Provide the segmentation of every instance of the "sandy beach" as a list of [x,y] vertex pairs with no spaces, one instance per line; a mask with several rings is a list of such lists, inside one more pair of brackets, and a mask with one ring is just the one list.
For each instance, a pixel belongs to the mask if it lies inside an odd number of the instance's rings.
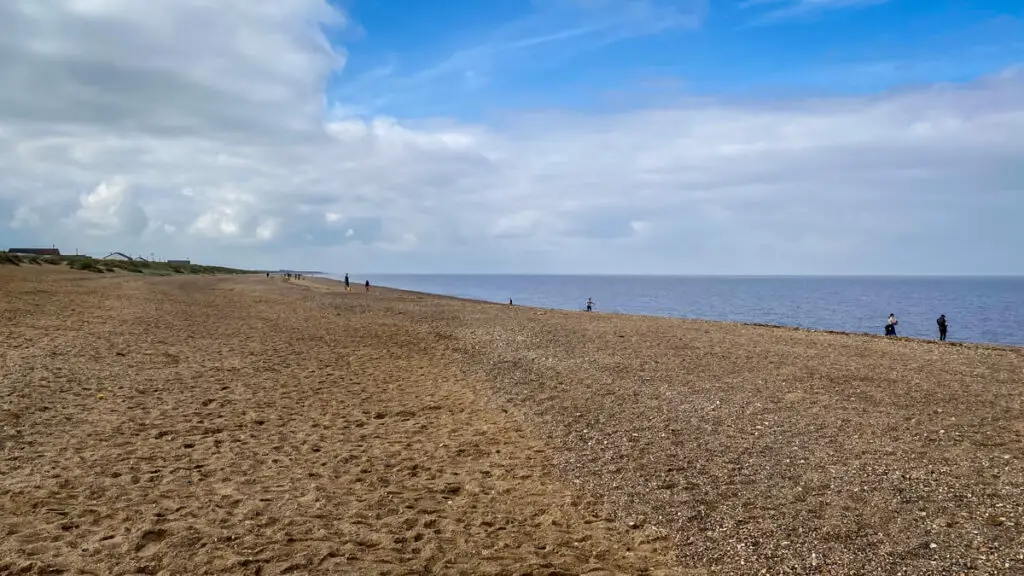
[[1021,574],[1024,565],[1024,350],[703,322],[529,309],[380,289],[347,293],[333,282],[262,277],[143,277],[121,272],[100,275],[54,267],[0,267],[0,574],[739,574]]

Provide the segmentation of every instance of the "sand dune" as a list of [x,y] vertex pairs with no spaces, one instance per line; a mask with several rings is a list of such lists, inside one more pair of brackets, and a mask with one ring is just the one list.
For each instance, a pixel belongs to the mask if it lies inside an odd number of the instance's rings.
[[1024,570],[1024,351],[699,322],[537,310],[385,290],[345,293],[327,281],[289,282],[261,277],[155,278],[86,274],[57,269],[0,267],[0,335],[3,339],[0,409],[0,573],[51,574],[897,574],[1011,574]]

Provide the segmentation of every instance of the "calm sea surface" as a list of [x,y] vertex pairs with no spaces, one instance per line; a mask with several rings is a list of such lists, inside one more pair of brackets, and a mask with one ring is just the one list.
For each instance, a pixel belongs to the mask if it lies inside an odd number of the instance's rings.
[[[964,277],[657,277],[477,275],[381,275],[369,279],[376,285],[497,302],[507,303],[510,296],[516,305],[581,310],[588,296],[594,299],[597,311],[783,325],[810,328],[881,334],[889,312],[897,314],[899,336],[937,338],[936,318],[943,312],[948,317],[950,341],[1024,345],[1024,277],[1004,278]],[[351,278],[361,284],[365,278]]]

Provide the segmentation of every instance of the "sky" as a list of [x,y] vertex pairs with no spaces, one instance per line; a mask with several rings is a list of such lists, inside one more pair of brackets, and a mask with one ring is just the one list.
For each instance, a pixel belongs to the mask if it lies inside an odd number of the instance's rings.
[[1024,1],[1001,0],[283,0],[5,0],[0,12],[0,248],[43,246],[100,256],[115,252],[255,268],[364,273],[824,274],[1024,274]]

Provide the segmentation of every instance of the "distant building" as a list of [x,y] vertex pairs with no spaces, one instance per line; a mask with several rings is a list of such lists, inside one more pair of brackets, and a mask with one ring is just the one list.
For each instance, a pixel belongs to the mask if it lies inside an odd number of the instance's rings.
[[53,248],[10,248],[7,253],[24,255],[47,256],[61,256],[59,249]]
[[102,259],[106,260],[129,261],[134,261],[135,259],[121,252],[114,252],[109,254]]
[[190,260],[167,260],[167,264],[172,265],[181,265],[186,266],[191,265],[191,264]]

